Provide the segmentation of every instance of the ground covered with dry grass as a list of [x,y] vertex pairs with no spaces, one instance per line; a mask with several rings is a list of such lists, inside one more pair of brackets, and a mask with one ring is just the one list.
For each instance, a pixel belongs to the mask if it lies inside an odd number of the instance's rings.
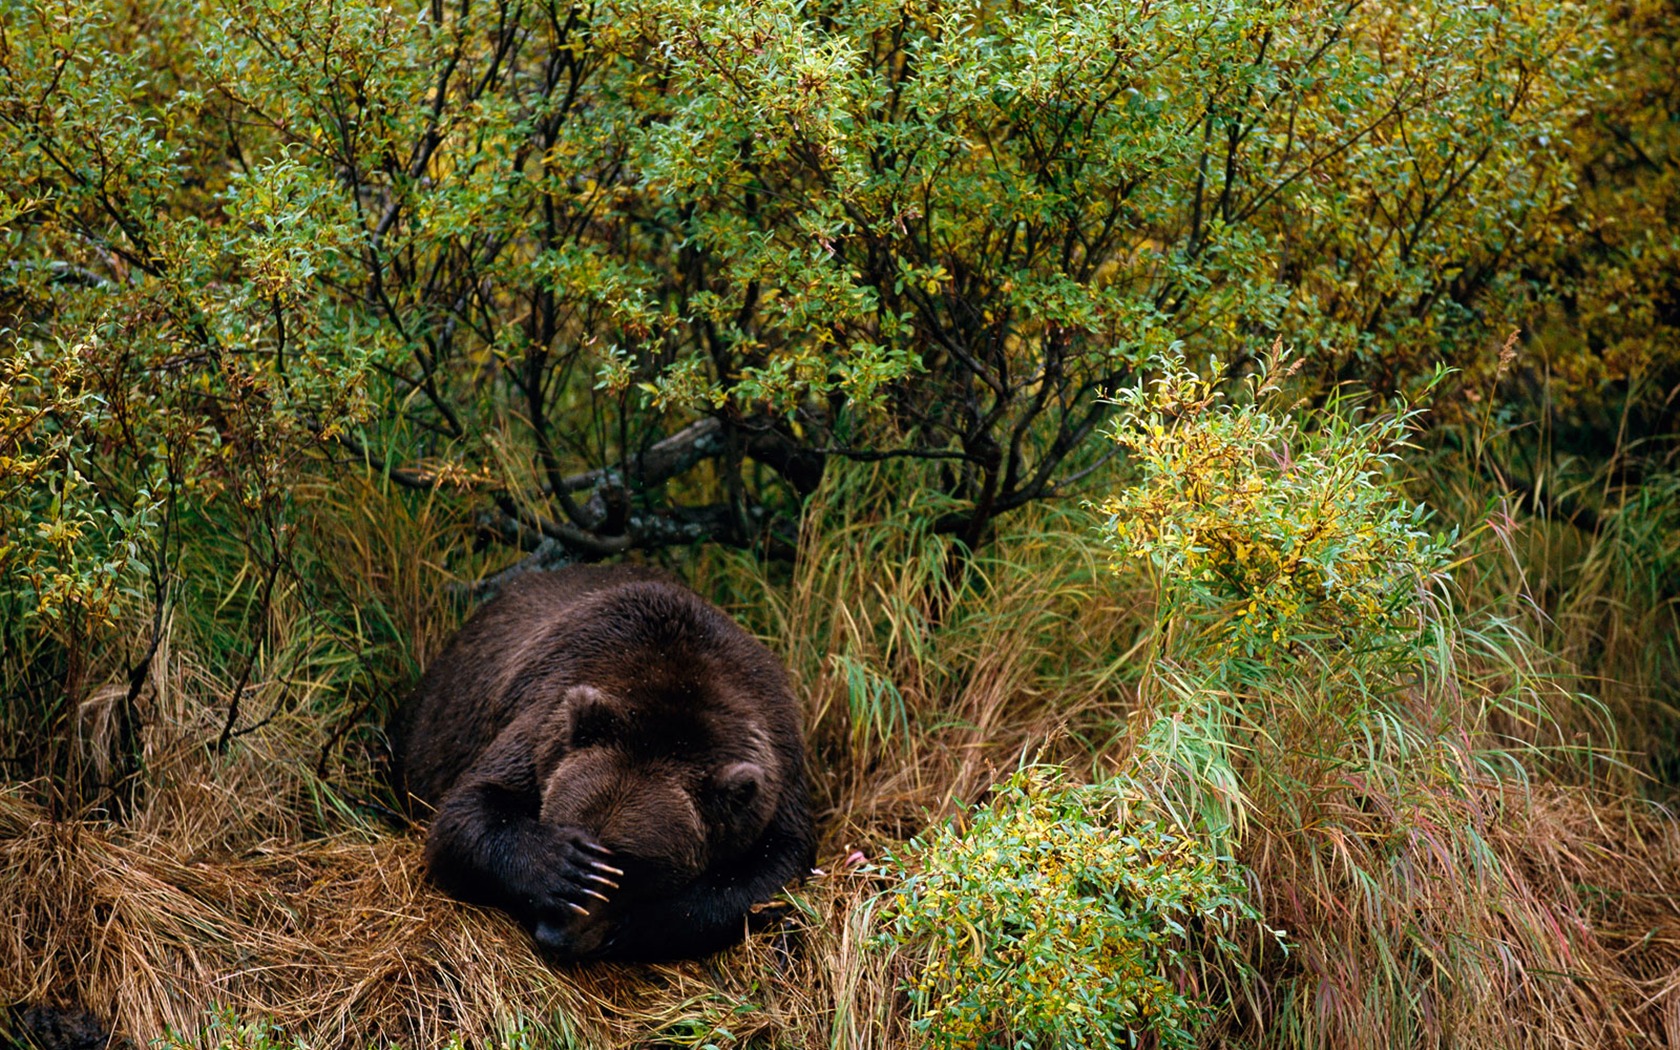
[[[276,604],[270,647],[244,698],[253,728],[214,748],[236,672],[207,650],[202,626],[183,614],[171,622],[144,694],[147,784],[123,820],[52,819],[37,784],[11,784],[0,797],[0,1002],[84,1004],[138,1045],[163,1036],[191,1046],[491,1046],[902,1047],[930,1040],[909,991],[928,961],[923,948],[884,937],[905,841],[973,807],[1023,762],[1058,763],[1083,780],[1131,768],[1172,805],[1186,769],[1183,751],[1148,761],[1137,666],[1159,592],[1115,574],[1089,536],[1090,511],[1050,509],[1021,519],[981,556],[957,558],[915,507],[901,512],[835,491],[811,507],[804,550],[792,569],[714,553],[677,565],[699,589],[725,603],[787,659],[806,701],[824,872],[788,893],[794,910],[782,928],[710,959],[676,965],[548,968],[504,917],[447,900],[423,880],[418,829],[401,829],[384,813],[377,725],[392,696],[368,697],[321,671],[334,636],[299,593]],[[1204,1046],[1662,1047],[1680,1045],[1680,830],[1668,813],[1576,763],[1590,718],[1535,712],[1536,726],[1500,726],[1518,710],[1507,704],[1430,735],[1402,764],[1314,763],[1301,756],[1321,746],[1351,757],[1370,725],[1330,730],[1281,705],[1269,715],[1276,739],[1246,738],[1245,753],[1300,768],[1292,781],[1233,767],[1248,786],[1238,824],[1226,831],[1265,925],[1234,930],[1237,953],[1193,991],[1212,1005]],[[396,641],[375,653],[392,691],[439,646],[465,607],[449,598],[451,534],[436,503],[369,488],[350,502],[322,499],[314,523],[321,560],[347,598],[388,618]],[[1467,643],[1458,675],[1509,691],[1513,667],[1478,657]],[[1531,681],[1524,696],[1572,696],[1560,671]],[[1527,734],[1522,769],[1503,768],[1497,743]],[[80,724],[88,751],[104,724],[94,690]],[[1473,578],[1492,591],[1504,571],[1494,559]]]

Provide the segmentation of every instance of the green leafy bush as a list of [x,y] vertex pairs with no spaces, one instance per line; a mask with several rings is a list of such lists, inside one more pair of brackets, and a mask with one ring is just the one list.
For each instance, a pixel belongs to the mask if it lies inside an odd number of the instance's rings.
[[[794,498],[812,492],[830,457],[937,459],[953,506],[936,524],[975,546],[998,515],[1059,491],[1086,469],[1110,390],[1175,337],[1230,357],[1259,331],[1285,330],[1313,349],[1313,370],[1401,384],[1433,360],[1477,353],[1488,331],[1533,294],[1513,260],[1552,232],[1573,172],[1552,144],[1592,105],[1602,48],[1593,12],[1570,2],[1382,5],[1268,0],[1058,4],[637,0],[389,6],[274,0],[78,4],[28,0],[10,12],[0,47],[0,180],[38,205],[10,232],[0,302],[25,339],[110,334],[101,382],[169,406],[202,445],[214,431],[252,457],[237,487],[305,451],[383,470],[406,485],[468,489],[494,536],[533,547],[544,536],[576,558],[704,540],[788,542]],[[154,425],[120,446],[138,460],[160,447]]]
[[908,872],[895,896],[887,929],[896,942],[915,944],[924,955],[921,974],[911,988],[919,1030],[939,1047],[1130,1047],[1146,1035],[1165,1047],[1190,1048],[1211,1011],[1206,976],[1234,948],[1226,933],[1258,917],[1246,902],[1239,868],[1173,821],[1124,777],[1096,784],[1068,784],[1058,770],[1030,765],[1009,778],[961,827],[949,824],[910,844],[895,862]]
[[[1245,354],[1257,331],[1297,334],[1320,377],[1362,375],[1401,388],[1434,359],[1468,356],[1532,292],[1512,260],[1551,231],[1572,187],[1570,166],[1549,146],[1592,105],[1602,49],[1598,19],[1575,4],[1353,4],[1267,0],[1054,4],[645,0],[389,5],[278,0],[19,0],[0,27],[0,183],[5,183],[0,357],[79,355],[77,445],[96,452],[60,507],[76,520],[156,505],[155,528],[59,531],[80,565],[122,566],[138,646],[101,628],[31,666],[98,664],[98,678],[142,682],[168,612],[202,580],[228,581],[206,612],[220,652],[235,653],[218,751],[253,721],[239,698],[280,651],[267,636],[287,595],[315,600],[300,487],[338,491],[369,473],[437,499],[460,529],[449,557],[468,564],[468,544],[505,544],[567,561],[711,541],[793,555],[801,506],[836,459],[933,463],[931,529],[978,549],[1000,516],[1068,490],[1102,465],[1107,392],[1179,337],[1197,353]],[[4,608],[9,654],[64,647]],[[20,720],[64,729],[31,683]],[[120,532],[143,548],[120,563],[106,557]],[[35,445],[65,422],[29,416]]]
[[13,357],[0,359],[0,600],[18,608],[22,617],[41,617],[52,623],[81,619],[103,624],[158,507],[144,484],[137,487],[133,506],[114,505],[101,497],[88,437],[104,414],[101,396],[91,388],[85,367],[99,352],[98,346],[77,346],[46,351],[18,347]]
[[75,714],[97,674],[98,640],[112,628],[139,575],[156,567],[146,565],[161,509],[158,478],[134,477],[119,495],[100,484],[110,467],[96,455],[98,433],[111,414],[91,375],[104,348],[93,341],[72,347],[0,346],[0,691],[16,675],[31,695],[22,703],[0,701],[0,734],[34,745],[21,751],[21,773],[49,777],[55,807],[96,797],[101,786],[128,791],[140,761],[137,716],[131,691],[114,704],[113,732],[90,755],[75,742]]

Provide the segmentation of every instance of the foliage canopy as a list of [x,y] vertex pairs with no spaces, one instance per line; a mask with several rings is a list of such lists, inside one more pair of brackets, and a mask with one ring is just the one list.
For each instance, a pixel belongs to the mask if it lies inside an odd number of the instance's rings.
[[704,539],[787,548],[792,508],[833,458],[925,457],[943,465],[941,530],[978,544],[996,515],[1066,489],[1092,467],[1107,392],[1173,339],[1230,357],[1280,329],[1309,352],[1316,373],[1403,386],[1425,362],[1460,357],[1527,297],[1513,263],[1552,228],[1573,175],[1555,147],[1588,106],[1601,57],[1592,17],[1576,5],[1179,0],[1145,3],[735,3],[659,0],[392,5],[276,0],[202,0],[192,5],[31,0],[10,7],[0,44],[0,162],[14,213],[0,293],[14,342],[97,347],[84,371],[107,408],[84,427],[104,469],[88,473],[112,506],[224,492],[268,522],[254,533],[275,554],[289,479],[308,458],[372,465],[407,484],[468,492],[487,536],[532,546],[545,537],[574,559]]

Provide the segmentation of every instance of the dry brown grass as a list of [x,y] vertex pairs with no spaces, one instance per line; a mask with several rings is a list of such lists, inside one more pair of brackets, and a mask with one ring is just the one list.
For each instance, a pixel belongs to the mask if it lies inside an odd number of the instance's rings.
[[[430,889],[422,879],[416,837],[343,835],[310,841],[270,841],[233,856],[199,860],[177,855],[170,840],[113,835],[90,826],[49,822],[40,810],[11,793],[0,797],[0,911],[18,920],[0,935],[0,995],[13,1002],[74,998],[115,1019],[120,1030],[142,1040],[165,1032],[197,1033],[211,1003],[272,1021],[316,1046],[364,1045],[371,1041],[435,1047],[457,1033],[470,1045],[490,1045],[524,1023],[573,1034],[580,1046],[637,1044],[686,1017],[713,1015],[739,1034],[797,1031],[828,997],[844,995],[854,1018],[867,1001],[856,989],[880,987],[847,922],[812,929],[789,954],[767,939],[705,964],[650,967],[597,966],[562,972],[544,967],[516,927],[496,914],[464,908]],[[862,877],[835,876],[815,882],[806,893],[820,915],[846,915],[870,889]],[[744,1002],[756,1006],[754,1013],[733,1013]]]
[[[1287,927],[1292,956],[1262,966],[1260,989],[1282,995],[1226,1026],[1232,1037],[1264,1031],[1263,1045],[1357,1047],[1385,1046],[1585,1048],[1680,1047],[1680,828],[1663,812],[1629,809],[1615,800],[1549,784],[1528,791],[1490,786],[1483,798],[1461,799],[1461,815],[1486,850],[1476,858],[1458,854],[1452,837],[1421,813],[1399,821],[1371,809],[1335,812],[1338,800],[1327,796],[1316,827],[1260,829],[1242,855],[1256,877],[1268,920]],[[1396,835],[1413,839],[1397,849]]]
[[[0,935],[0,994],[7,1002],[76,999],[114,1019],[119,1030],[143,1041],[167,1030],[196,1034],[212,1004],[270,1019],[311,1046],[440,1045],[457,1033],[470,1045],[489,1046],[522,1025],[563,1046],[737,1045],[860,1048],[908,1046],[907,1016],[897,989],[904,963],[870,947],[875,877],[845,870],[831,834],[825,856],[833,873],[813,880],[797,893],[807,912],[783,930],[704,962],[652,967],[598,966],[558,971],[543,966],[517,928],[496,914],[458,905],[432,890],[421,877],[417,836],[344,833],[320,839],[270,839],[230,855],[193,857],[170,838],[50,821],[14,790],[0,797],[0,912],[10,920]],[[1523,943],[1524,921],[1514,921],[1500,949],[1517,970],[1568,946],[1559,971],[1514,974],[1553,986],[1545,994],[1466,1004],[1457,1046],[1680,1046],[1680,841],[1672,823],[1598,811],[1577,793],[1539,793],[1522,823],[1498,831],[1494,847],[1561,924],[1553,945]],[[1292,931],[1297,952],[1334,956],[1357,928],[1358,908]],[[1576,1007],[1550,1017],[1533,1011],[1560,987]]]

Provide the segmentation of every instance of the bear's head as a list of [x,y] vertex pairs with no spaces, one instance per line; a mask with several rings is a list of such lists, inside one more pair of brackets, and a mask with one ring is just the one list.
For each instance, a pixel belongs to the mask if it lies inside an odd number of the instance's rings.
[[542,791],[541,818],[544,823],[583,828],[612,853],[611,863],[626,872],[609,905],[592,909],[590,917],[570,930],[568,948],[576,954],[591,939],[591,927],[607,925],[612,914],[634,906],[638,897],[672,892],[755,846],[774,815],[783,771],[762,727],[720,698],[708,695],[702,702],[682,689],[574,685],[564,695],[549,726],[550,769]]
[[700,703],[667,692],[655,698],[580,684],[567,690],[550,731],[556,735],[554,757],[543,791],[541,817],[545,822],[586,828],[608,849],[632,864],[649,865],[680,882],[752,846],[773,816],[782,770],[762,728],[717,702]]

